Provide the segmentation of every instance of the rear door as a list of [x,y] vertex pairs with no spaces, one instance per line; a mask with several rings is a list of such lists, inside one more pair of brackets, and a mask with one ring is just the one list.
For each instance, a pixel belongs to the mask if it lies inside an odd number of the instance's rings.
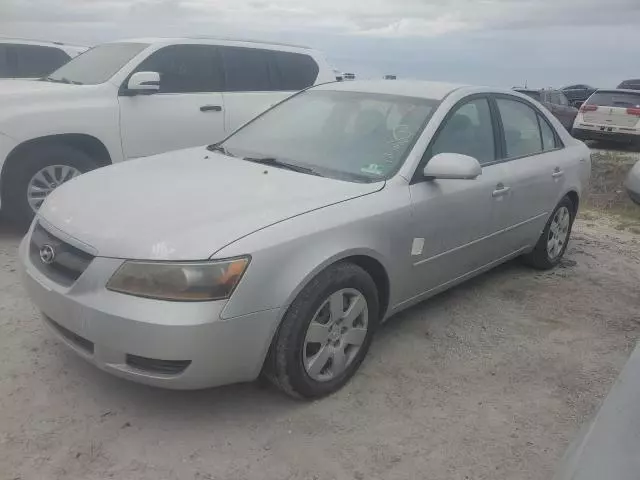
[[502,143],[503,164],[507,171],[507,182],[510,188],[499,211],[499,227],[502,232],[500,239],[500,248],[512,252],[531,245],[538,237],[564,188],[566,160],[563,146],[557,134],[544,115],[531,104],[519,98],[505,95],[495,95],[495,104],[499,120]]
[[632,129],[638,126],[640,119],[640,92],[617,91],[598,91],[592,95],[581,109],[583,122],[597,126],[601,131],[610,132],[614,132],[626,129]]
[[216,142],[224,138],[223,72],[216,47],[212,45],[183,44],[164,47],[153,53],[136,68],[134,72],[149,71],[161,73],[160,91],[150,95],[127,96],[124,87],[129,79],[124,82],[119,99],[121,118],[121,137],[126,158],[135,158],[185,148],[204,145]]
[[313,85],[318,77],[319,67],[311,56],[300,53],[242,47],[220,46],[224,63],[225,77],[225,88],[224,99],[226,107],[225,124],[226,132],[230,133],[262,112],[296,92]]

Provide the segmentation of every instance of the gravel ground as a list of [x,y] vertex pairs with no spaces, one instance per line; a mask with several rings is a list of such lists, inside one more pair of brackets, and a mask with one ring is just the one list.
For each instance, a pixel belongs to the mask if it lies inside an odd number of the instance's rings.
[[566,260],[556,271],[539,273],[512,262],[395,317],[382,328],[358,376],[337,395],[310,404],[293,401],[268,388],[255,384],[192,392],[163,391],[129,383],[100,372],[49,338],[20,286],[15,262],[19,235],[0,224],[0,480],[62,479],[192,480],[217,479],[434,479],[451,480],[548,479],[581,423],[594,412],[626,360],[640,332],[640,236],[617,230],[605,217],[577,222]]

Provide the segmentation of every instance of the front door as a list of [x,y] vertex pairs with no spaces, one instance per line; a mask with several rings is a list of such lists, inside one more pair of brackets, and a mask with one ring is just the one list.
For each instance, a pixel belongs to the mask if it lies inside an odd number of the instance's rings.
[[179,149],[204,145],[216,142],[224,138],[224,108],[222,91],[223,77],[221,66],[215,46],[205,45],[184,44],[165,47],[155,52],[140,64],[134,72],[149,71],[161,73],[160,91],[150,95],[126,96],[126,90],[119,96],[120,114],[121,119],[120,126],[123,148],[126,159],[151,155]]
[[475,97],[460,103],[444,121],[428,150],[418,172],[423,169],[428,159],[439,153],[457,153],[473,156],[483,166],[481,175],[473,180],[419,180],[410,186],[413,226],[412,273],[411,298],[447,285],[497,260],[500,256],[493,243],[498,224],[494,214],[497,205],[502,204],[506,178],[505,167],[496,161],[496,144],[493,125],[488,100],[484,97]]

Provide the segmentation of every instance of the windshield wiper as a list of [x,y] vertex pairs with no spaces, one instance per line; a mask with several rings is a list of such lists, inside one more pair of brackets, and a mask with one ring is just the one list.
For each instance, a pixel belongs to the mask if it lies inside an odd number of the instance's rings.
[[206,148],[207,150],[215,152],[219,152],[223,154],[231,157],[235,157],[235,155],[231,154],[228,150],[219,143],[213,143],[215,144],[208,145]]
[[324,177],[323,175],[311,168],[289,163],[280,160],[274,157],[262,157],[258,158],[252,157],[243,157],[244,160],[252,162],[280,168],[286,169],[297,172],[307,174]]
[[48,76],[44,77],[40,80],[56,83],[71,84],[78,85],[82,85],[82,82],[73,81],[63,77],[63,78],[59,79]]

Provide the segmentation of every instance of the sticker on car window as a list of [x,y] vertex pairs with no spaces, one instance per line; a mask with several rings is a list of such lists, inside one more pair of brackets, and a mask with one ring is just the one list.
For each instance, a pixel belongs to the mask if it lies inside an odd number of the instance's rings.
[[377,164],[370,164],[368,165],[363,167],[359,170],[363,173],[380,176],[384,175],[384,172],[383,167]]

